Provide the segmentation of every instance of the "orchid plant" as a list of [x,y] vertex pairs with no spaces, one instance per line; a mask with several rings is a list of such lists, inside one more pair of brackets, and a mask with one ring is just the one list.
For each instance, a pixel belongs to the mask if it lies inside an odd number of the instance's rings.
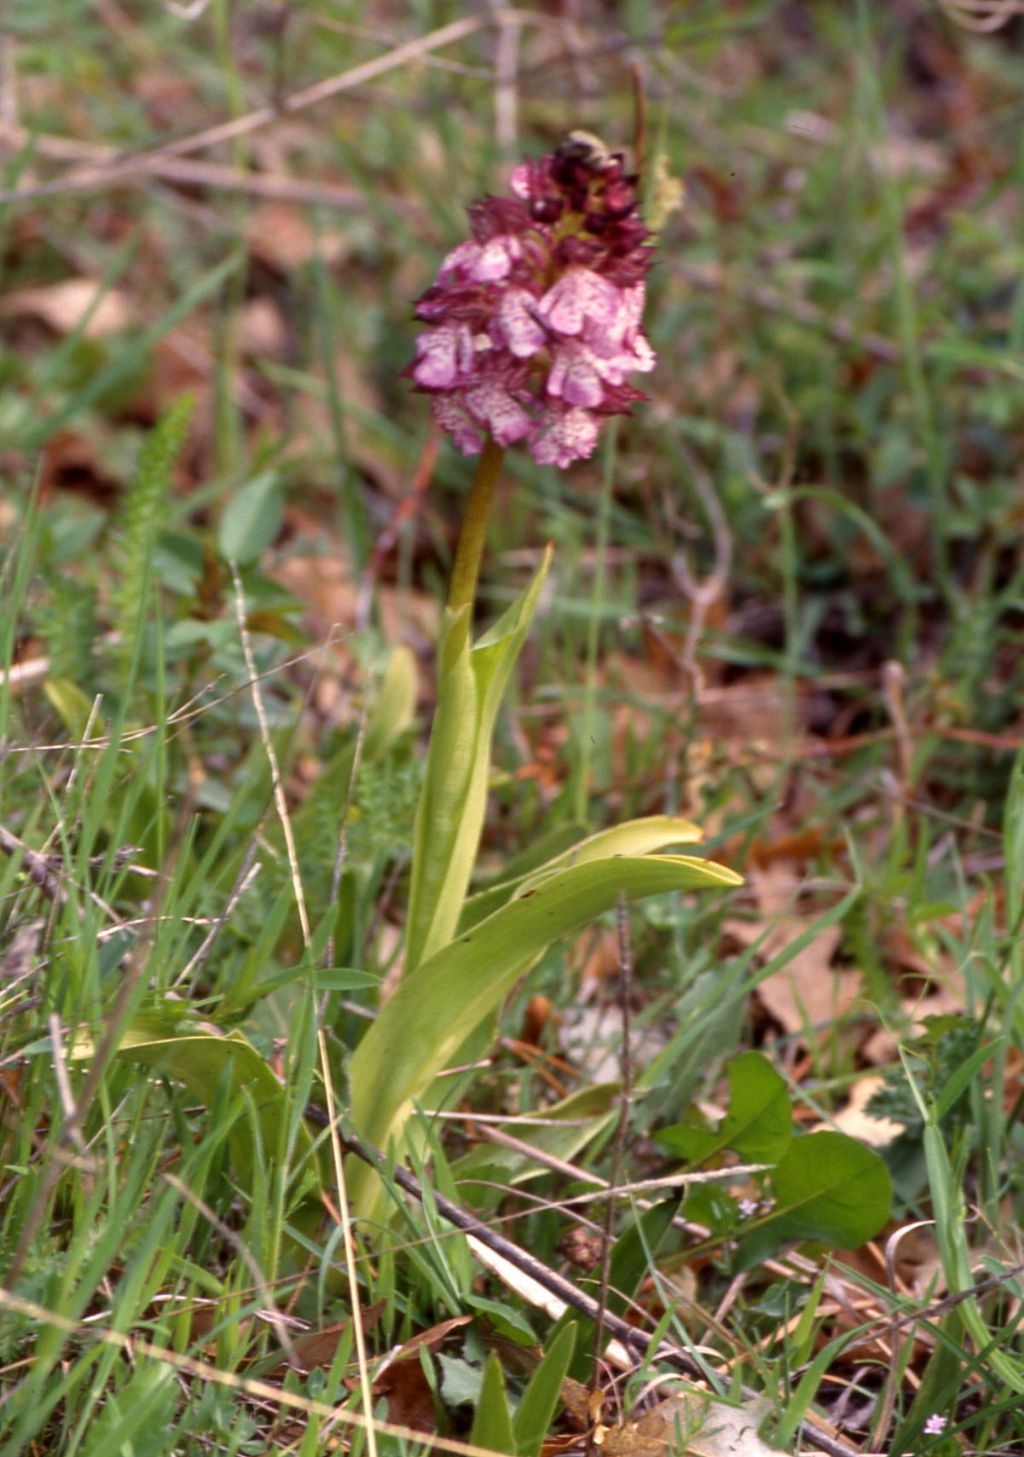
[[[564,468],[593,455],[603,422],[644,397],[627,376],[652,370],[656,355],[641,330],[646,274],[653,260],[651,236],[639,213],[636,176],[628,173],[624,159],[584,133],[574,133],[557,151],[514,168],[510,196],[485,198],[470,208],[471,237],[451,251],[415,309],[424,325],[408,375],[431,399],[434,417],[464,454],[479,456],[458,546],[438,652],[437,705],[415,830],[402,984],[363,1038],[350,1063],[351,1119],[362,1136],[399,1154],[411,1135],[411,1115],[446,1066],[471,1060],[486,1044],[499,1002],[551,942],[627,900],[675,890],[738,884],[739,877],[723,867],[691,856],[656,853],[701,838],[688,821],[659,815],[596,833],[523,878],[510,878],[480,913],[469,890],[484,820],[493,730],[501,698],[531,623],[550,561],[550,551],[526,591],[480,639],[471,642],[472,614],[490,513],[505,448],[523,446],[537,462]],[[376,1174],[362,1166],[352,1169],[352,1193],[363,1215],[377,1206]],[[440,1082],[433,1096],[451,1098],[451,1083]]]

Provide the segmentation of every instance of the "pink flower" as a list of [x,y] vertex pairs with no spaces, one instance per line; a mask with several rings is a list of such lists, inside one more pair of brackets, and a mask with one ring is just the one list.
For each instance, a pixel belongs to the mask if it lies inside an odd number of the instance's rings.
[[602,276],[580,265],[571,267],[544,295],[537,308],[538,317],[555,333],[569,336],[581,334],[586,318],[592,317],[600,324],[615,317],[622,307],[623,291]]
[[417,342],[417,360],[412,369],[413,377],[419,385],[426,389],[444,390],[453,388],[461,378],[472,378],[474,371],[474,350],[472,337],[465,325],[446,323],[420,336]]
[[923,1431],[925,1435],[940,1435],[945,1429],[948,1423],[948,1419],[942,1415],[933,1413],[926,1420],[924,1424]]
[[551,155],[523,162],[511,175],[512,197],[487,197],[470,209],[472,237],[452,250],[443,261],[436,283],[418,300],[416,315],[428,326],[417,340],[415,361],[406,369],[418,389],[431,394],[435,418],[465,454],[478,453],[488,433],[501,445],[524,444],[537,461],[562,468],[593,453],[604,417],[625,412],[643,395],[627,382],[628,375],[653,369],[656,355],[641,331],[645,275],[652,261],[648,232],[638,214],[635,177],[626,173],[622,154],[609,154],[578,132]]
[[552,464],[564,469],[576,460],[589,458],[597,442],[601,422],[593,413],[578,408],[564,411],[548,410],[541,420],[530,446],[533,458],[542,464]]

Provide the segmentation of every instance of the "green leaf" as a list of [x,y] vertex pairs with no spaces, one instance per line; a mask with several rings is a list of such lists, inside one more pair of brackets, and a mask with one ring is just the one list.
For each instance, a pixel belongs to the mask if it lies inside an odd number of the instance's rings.
[[468,639],[469,607],[455,614],[447,612],[438,654],[439,668],[438,698],[424,781],[416,814],[406,937],[406,976],[454,937],[470,880],[484,820],[494,726],[507,683],[530,626],[550,563],[550,549],[530,585],[472,648]]
[[[227,1090],[229,1102],[239,1096],[251,1107],[258,1127],[258,1141],[251,1120],[242,1114],[233,1120],[228,1139],[237,1176],[244,1188],[251,1186],[256,1160],[279,1157],[294,1126],[295,1140],[291,1161],[294,1168],[303,1170],[295,1195],[305,1195],[320,1186],[311,1133],[293,1108],[286,1088],[280,1083],[265,1060],[238,1031],[224,1037],[208,1031],[181,1030],[168,1035],[168,1019],[152,1014],[140,1014],[131,1020],[121,1037],[117,1057],[148,1066],[185,1085],[192,1096],[208,1107]],[[76,1061],[94,1057],[95,1046],[89,1033],[77,1033],[70,1054]]]
[[223,556],[244,565],[254,562],[273,541],[280,530],[284,505],[283,493],[276,472],[264,472],[253,478],[231,498],[220,520],[218,532],[218,546]]
[[368,715],[363,749],[364,757],[374,758],[386,752],[391,746],[411,725],[415,709],[417,690],[417,672],[415,655],[407,645],[398,645],[392,651]]
[[1006,1038],[1000,1038],[993,1042],[985,1043],[975,1049],[974,1053],[958,1066],[946,1082],[935,1099],[932,1117],[936,1123],[940,1122],[958,1101],[975,1076],[985,1063],[996,1056],[1006,1042]]
[[475,877],[479,876],[481,888],[465,900],[459,922],[459,930],[464,931],[469,929],[508,901],[526,878],[550,860],[586,837],[587,826],[579,821],[564,821],[541,832],[522,850],[507,861],[496,873],[481,876],[477,867]]
[[317,971],[311,974],[310,981],[315,990],[328,991],[344,991],[380,985],[381,977],[356,968],[340,967]]
[[536,1335],[525,1316],[511,1304],[493,1300],[467,1290],[463,1297],[468,1309],[483,1315],[499,1336],[508,1341],[527,1347],[534,1348],[536,1344]]
[[502,1369],[497,1357],[491,1352],[486,1362],[480,1396],[469,1439],[470,1443],[496,1453],[504,1453],[514,1457],[517,1451]]
[[518,1405],[513,1423],[515,1450],[519,1457],[538,1457],[560,1399],[561,1387],[573,1355],[576,1333],[575,1326],[565,1326],[554,1338],[540,1363],[534,1372]]
[[617,1081],[589,1086],[543,1109],[544,1127],[524,1127],[520,1122],[500,1126],[525,1147],[512,1149],[484,1140],[452,1165],[452,1173],[457,1185],[466,1186],[463,1196],[476,1203],[472,1180],[479,1178],[499,1179],[503,1186],[520,1184],[550,1171],[550,1165],[530,1156],[530,1148],[566,1162],[575,1160],[586,1146],[607,1128],[616,1115],[615,1104],[622,1085]]
[[668,815],[654,815],[633,820],[596,832],[562,852],[526,879],[525,886],[529,888],[557,869],[622,856],[640,856],[678,844],[699,843],[703,837],[701,829],[688,820]]
[[749,1161],[776,1163],[782,1156],[791,1137],[792,1115],[786,1083],[763,1054],[752,1051],[737,1056],[730,1064],[727,1073],[730,1089],[729,1108],[719,1127],[713,1131],[684,1123],[661,1131],[656,1135],[657,1141],[690,1162],[699,1163],[726,1149],[731,1149]]
[[[702,831],[690,821],[670,816],[658,815],[634,820],[583,837],[575,824],[562,825],[553,833],[542,838],[544,843],[551,842],[558,846],[550,856],[536,858],[528,852],[518,858],[523,864],[518,871],[510,864],[505,875],[464,902],[459,923],[459,931],[468,930],[509,900],[515,892],[559,868],[620,855],[641,855],[676,844],[698,843],[702,838]],[[568,843],[557,843],[564,838]]]
[[[79,686],[67,678],[53,677],[45,680],[43,685],[44,693],[58,714],[70,734],[76,739],[81,739],[93,713],[94,702]],[[104,724],[97,719],[92,723],[97,736],[103,733]]]
[[[361,1041],[350,1063],[351,1111],[355,1127],[367,1141],[383,1149],[400,1140],[412,1106],[467,1038],[496,1009],[508,991],[552,941],[587,924],[617,905],[620,895],[630,900],[676,891],[740,885],[742,879],[726,867],[691,857],[648,855],[575,865],[551,875],[435,954],[403,982]],[[368,1214],[376,1198],[376,1174],[365,1167],[354,1166],[350,1188],[354,1206]]]
[[890,1177],[884,1161],[869,1147],[839,1132],[821,1131],[793,1139],[775,1171],[772,1182],[776,1205],[772,1213],[742,1241],[740,1252],[742,1266],[748,1267],[772,1248],[789,1239],[810,1239],[853,1250],[878,1233],[889,1216],[892,1194]]

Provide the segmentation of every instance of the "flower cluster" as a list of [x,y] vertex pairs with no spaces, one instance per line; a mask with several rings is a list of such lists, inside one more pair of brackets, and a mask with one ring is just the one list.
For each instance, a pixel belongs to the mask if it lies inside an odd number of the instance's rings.
[[470,209],[471,238],[446,255],[435,284],[419,299],[415,312],[429,327],[418,337],[416,358],[407,371],[420,389],[431,394],[435,417],[465,454],[477,454],[489,433],[500,446],[524,443],[538,462],[563,467],[592,455],[604,417],[624,412],[643,395],[626,382],[628,373],[653,369],[656,356],[641,331],[646,272],[652,260],[649,234],[638,213],[635,176],[627,175],[622,154],[610,154],[588,134],[575,133],[551,155],[519,165],[511,176],[512,197],[487,197]]

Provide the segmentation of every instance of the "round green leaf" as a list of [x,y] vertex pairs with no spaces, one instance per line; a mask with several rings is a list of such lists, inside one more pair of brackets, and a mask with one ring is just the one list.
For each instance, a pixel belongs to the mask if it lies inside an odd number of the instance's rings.
[[879,1232],[889,1216],[892,1191],[889,1173],[883,1160],[869,1147],[839,1132],[821,1131],[792,1140],[772,1179],[776,1205],[774,1215],[751,1236],[760,1249],[765,1236],[771,1234],[773,1245],[792,1238],[814,1239],[841,1248],[856,1248]]
[[218,545],[223,556],[244,565],[254,562],[276,537],[280,528],[283,514],[284,498],[276,473],[265,472],[256,476],[238,491],[229,502],[220,520],[218,535]]

